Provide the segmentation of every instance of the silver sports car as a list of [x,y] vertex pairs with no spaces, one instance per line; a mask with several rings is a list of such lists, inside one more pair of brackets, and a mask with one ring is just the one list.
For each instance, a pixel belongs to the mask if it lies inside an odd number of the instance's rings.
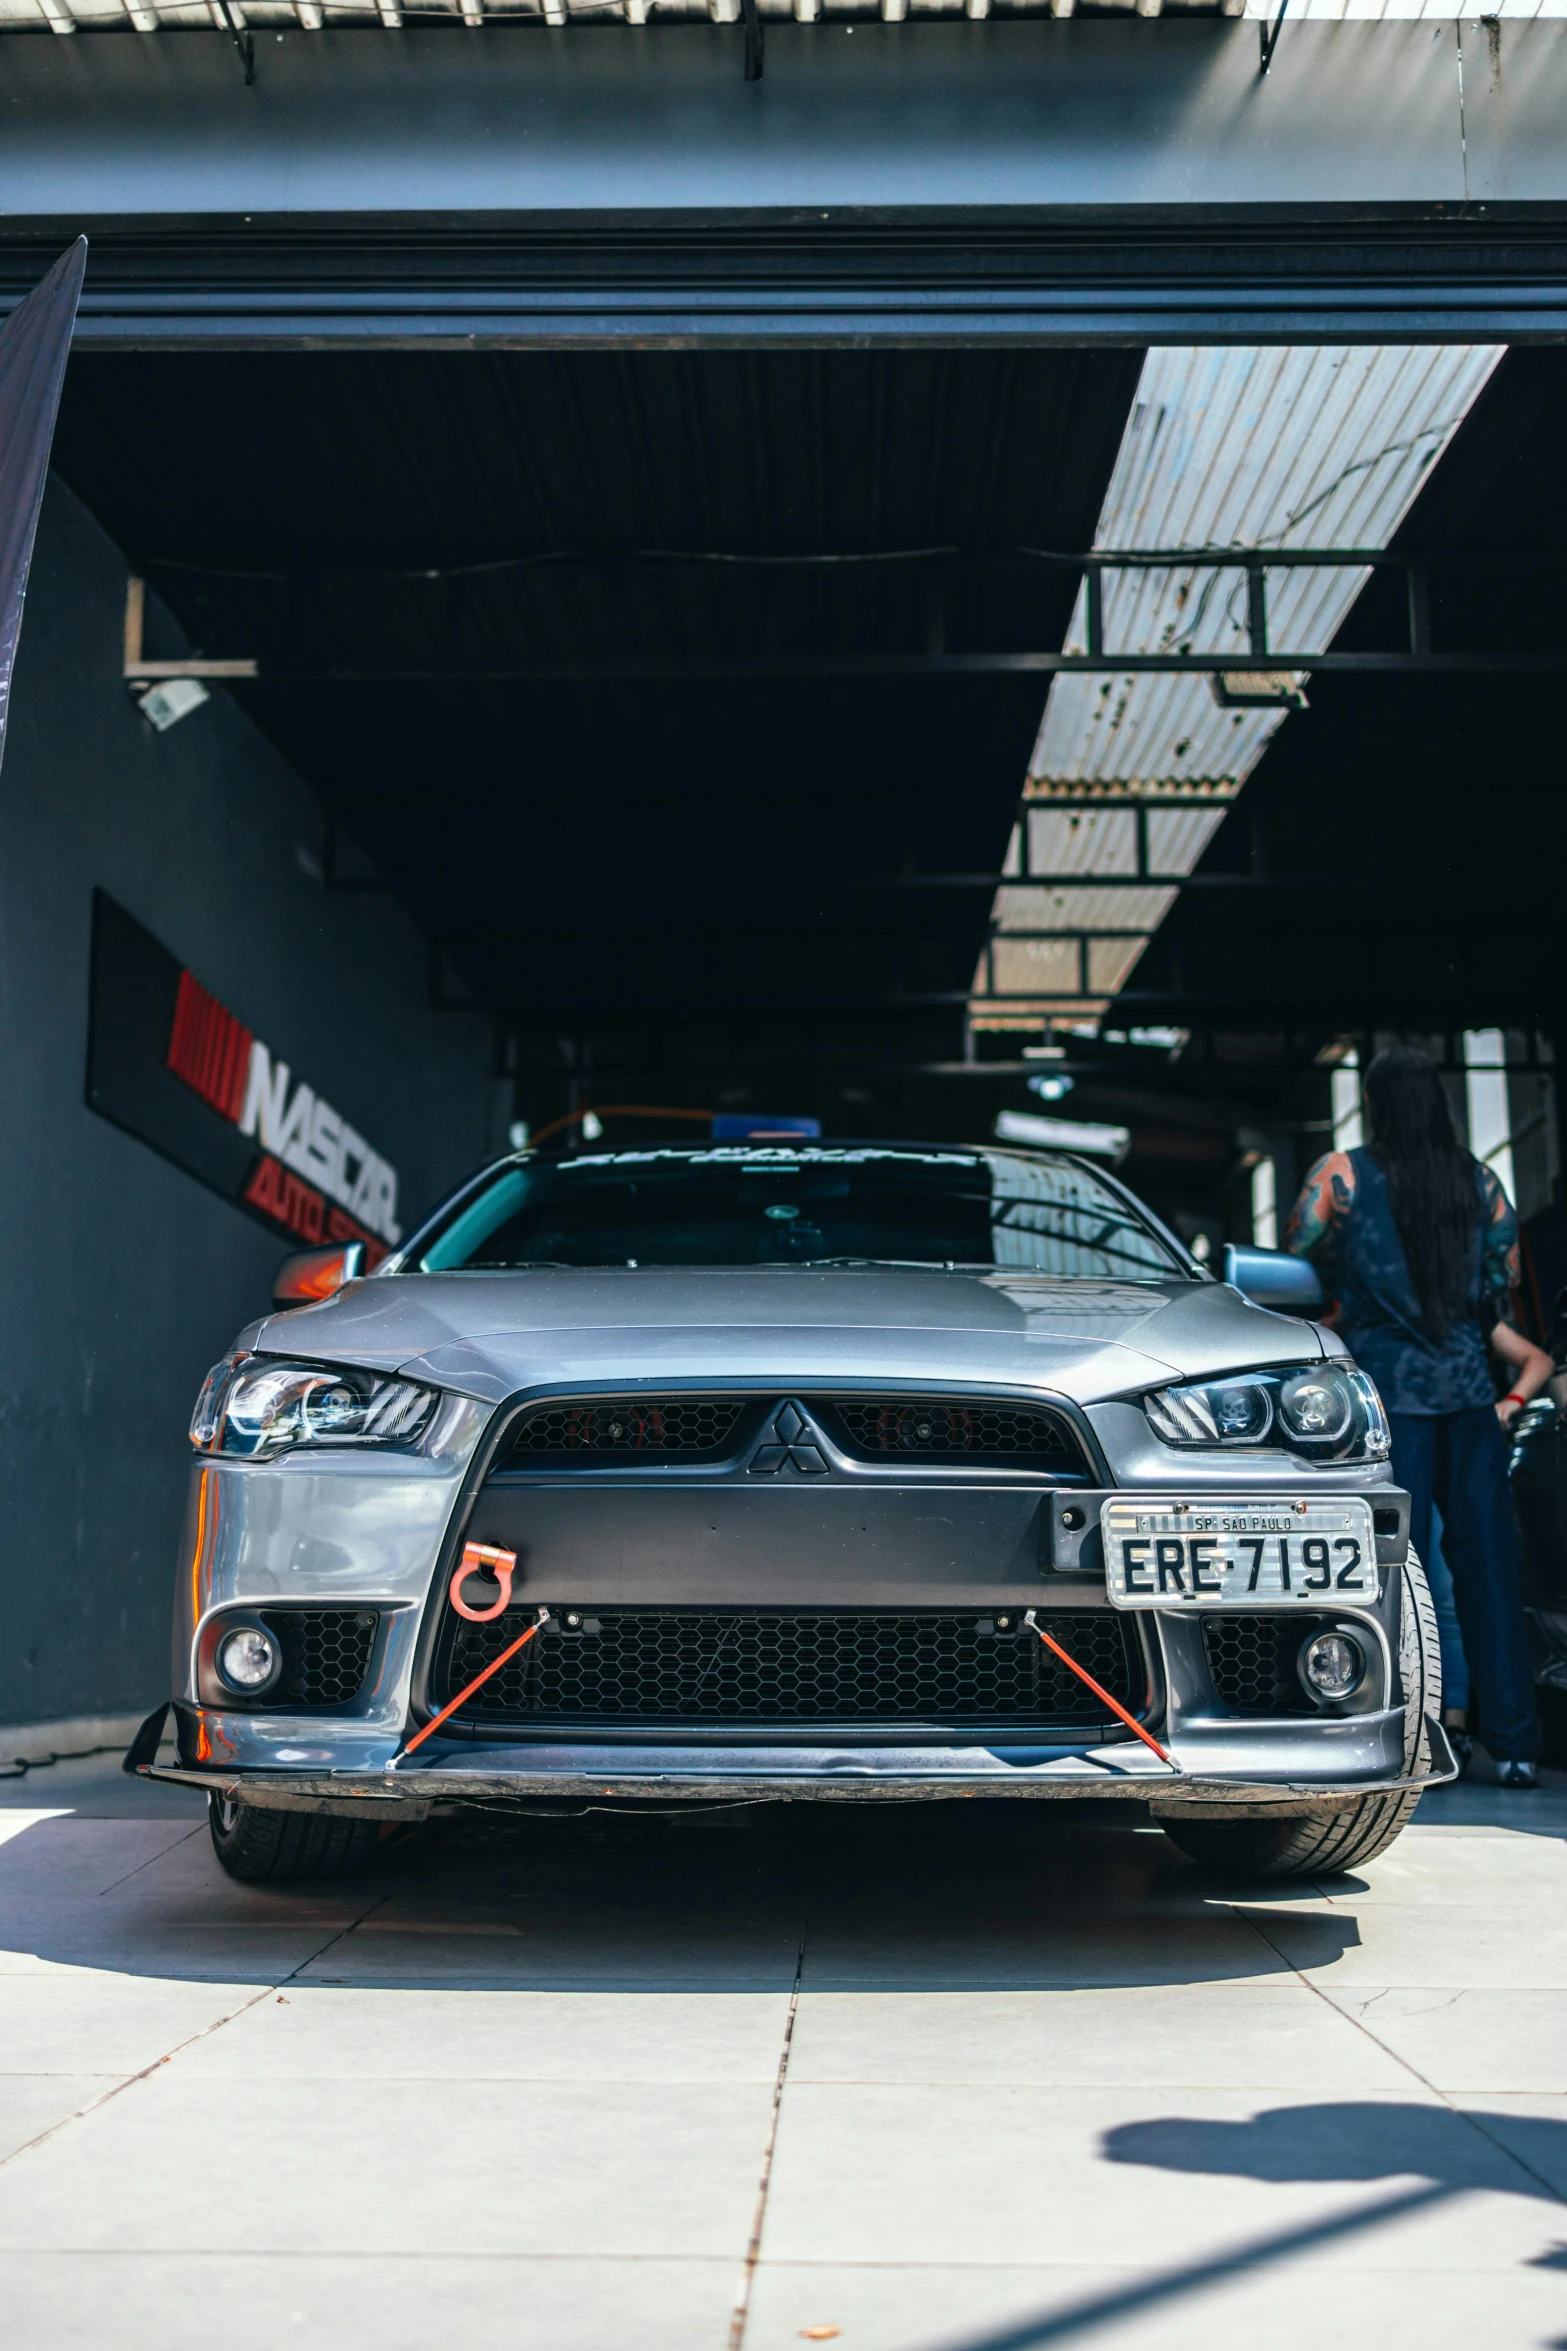
[[274,1313],[245,1331],[201,1391],[173,1641],[178,1764],[157,1761],[167,1708],[148,1719],[126,1768],[207,1788],[218,1859],[241,1878],[323,1875],[362,1863],[386,1826],[477,1803],[554,1814],[776,1801],[1133,1798],[1199,1862],[1280,1876],[1355,1866],[1386,1846],[1453,1762],[1442,1730],[1435,1626],[1375,1388],[1308,1313],[1322,1298],[1309,1266],[1265,1251],[1231,1251],[1219,1282],[1115,1180],[1075,1158],[980,1147],[759,1142],[507,1158],[467,1184],[370,1274],[356,1243],[287,1260]]

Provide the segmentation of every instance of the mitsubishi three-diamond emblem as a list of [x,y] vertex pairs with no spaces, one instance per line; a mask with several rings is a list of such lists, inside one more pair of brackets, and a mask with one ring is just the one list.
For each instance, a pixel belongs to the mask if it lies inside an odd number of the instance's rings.
[[802,1474],[813,1475],[826,1473],[828,1463],[817,1439],[817,1432],[805,1414],[792,1402],[784,1402],[777,1411],[749,1465],[750,1474],[774,1474],[786,1465]]

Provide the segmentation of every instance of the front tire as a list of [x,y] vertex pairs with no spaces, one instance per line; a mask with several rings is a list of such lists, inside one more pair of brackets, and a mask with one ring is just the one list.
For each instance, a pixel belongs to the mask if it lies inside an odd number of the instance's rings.
[[[1401,1833],[1419,1805],[1419,1793],[1402,1794],[1395,1791],[1285,1819],[1184,1820],[1175,1812],[1160,1816],[1160,1826],[1180,1850],[1206,1870],[1223,1875],[1272,1879],[1295,1879],[1356,1869],[1383,1853]],[[1405,1695],[1404,1770],[1413,1772],[1428,1749],[1426,1725],[1440,1721],[1442,1691],[1440,1654],[1434,1608],[1423,1568],[1412,1548],[1401,1571],[1400,1676]]]
[[336,1877],[354,1873],[369,1861],[381,1837],[377,1822],[259,1807],[213,1793],[209,1797],[209,1827],[216,1857],[229,1876],[245,1882]]

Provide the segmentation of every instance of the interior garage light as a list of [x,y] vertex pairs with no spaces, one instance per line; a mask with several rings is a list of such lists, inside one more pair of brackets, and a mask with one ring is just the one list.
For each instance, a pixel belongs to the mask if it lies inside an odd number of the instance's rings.
[[1309,705],[1301,678],[1295,672],[1256,670],[1230,670],[1215,673],[1210,680],[1214,698],[1222,708],[1282,708],[1303,710]]
[[210,699],[209,690],[193,677],[176,677],[160,681],[137,699],[142,713],[159,732],[165,731]]

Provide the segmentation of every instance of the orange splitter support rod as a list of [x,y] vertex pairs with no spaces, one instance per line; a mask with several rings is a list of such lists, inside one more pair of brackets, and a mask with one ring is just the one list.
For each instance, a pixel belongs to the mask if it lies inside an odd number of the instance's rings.
[[[516,1567],[516,1553],[485,1545],[468,1542],[450,1580],[448,1597],[457,1612],[472,1623],[490,1622],[503,1613],[511,1597],[511,1579]],[[435,1733],[459,1708],[534,1637],[551,1616],[547,1606],[539,1606],[533,1623],[498,1655],[409,1740],[394,1763],[414,1751]],[[498,1604],[486,1610],[475,1610],[462,1599],[462,1585],[470,1575],[488,1569],[501,1586]]]
[[1075,1676],[1173,1772],[1180,1774],[1181,1768],[1163,1746],[1113,1697],[1038,1623],[1035,1610],[1029,1609],[1023,1617],[1023,1623],[1036,1633],[1043,1644],[1068,1667]]

